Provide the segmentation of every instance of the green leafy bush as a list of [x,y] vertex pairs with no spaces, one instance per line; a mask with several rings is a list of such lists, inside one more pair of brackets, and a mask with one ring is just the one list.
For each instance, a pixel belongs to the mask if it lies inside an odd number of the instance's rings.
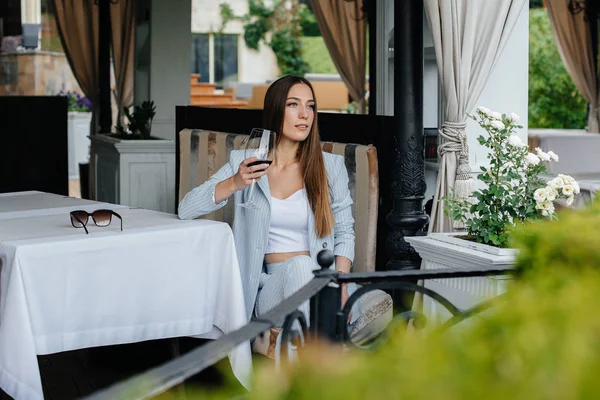
[[528,108],[529,128],[583,129],[586,125],[587,103],[574,85],[562,62],[554,39],[546,9],[537,8],[529,11],[529,103]]
[[580,190],[578,183],[570,176],[560,174],[546,184],[539,176],[547,172],[547,163],[560,159],[553,151],[544,152],[539,148],[535,148],[536,154],[530,153],[528,147],[514,132],[523,127],[518,125],[519,116],[513,113],[507,115],[492,111],[484,107],[478,107],[472,118],[488,133],[477,138],[479,144],[489,149],[488,155],[489,167],[481,166],[481,173],[477,177],[486,186],[472,193],[472,199],[466,199],[453,193],[440,199],[446,202],[443,209],[454,221],[458,221],[461,227],[466,226],[469,238],[478,242],[499,247],[507,247],[509,239],[508,230],[527,222],[540,218],[555,218],[554,201],[565,197],[567,205],[571,205]]
[[514,234],[514,243],[520,246],[520,252],[518,262],[521,267],[530,270],[552,271],[561,269],[577,275],[581,269],[591,268],[600,270],[600,197],[598,195],[592,205],[585,209],[577,212],[569,210],[563,211],[560,216],[560,222],[552,224],[544,223],[533,223],[525,230]]
[[300,4],[295,0],[288,2],[281,0],[274,1],[272,6],[267,6],[263,0],[248,0],[249,6],[248,14],[241,16],[236,16],[228,3],[220,3],[222,27],[233,20],[241,21],[244,25],[244,38],[247,48],[258,50],[261,42],[267,44],[274,52],[281,75],[294,75],[303,76],[311,70],[303,58],[302,43],[302,24],[305,18],[309,18],[312,14],[306,10],[306,5]]

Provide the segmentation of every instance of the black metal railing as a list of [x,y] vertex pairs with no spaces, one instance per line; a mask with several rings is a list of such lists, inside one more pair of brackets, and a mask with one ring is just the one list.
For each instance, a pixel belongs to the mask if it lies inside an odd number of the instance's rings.
[[[409,292],[421,293],[432,298],[451,313],[452,317],[436,330],[443,331],[470,317],[490,308],[494,304],[490,299],[472,308],[464,310],[457,307],[444,297],[436,292],[414,283],[419,280],[478,277],[514,274],[514,269],[507,267],[498,267],[471,269],[412,270],[364,273],[339,274],[328,268],[333,262],[334,257],[330,250],[324,250],[319,254],[318,261],[322,268],[315,272],[315,278],[297,292],[268,312],[252,320],[243,327],[148,371],[90,395],[85,399],[92,400],[122,398],[125,392],[128,399],[146,399],[163,392],[179,384],[226,357],[228,353],[240,344],[253,339],[268,329],[277,325],[279,321],[285,321],[282,327],[281,353],[287,357],[290,340],[299,334],[294,327],[300,324],[302,337],[317,338],[325,338],[333,342],[345,342],[350,344],[347,328],[347,321],[352,306],[361,296],[370,291],[379,289],[384,290],[398,289]],[[389,324],[388,330],[399,323],[405,323],[411,320],[415,321],[417,327],[422,327],[426,322],[425,317],[416,311],[404,311],[395,316]],[[341,285],[351,282],[362,285],[348,300],[341,309]],[[311,304],[310,327],[306,324],[305,316],[298,310],[299,306],[309,299]],[[363,348],[374,348],[385,342],[389,335],[383,333],[381,338],[367,346],[353,346]]]

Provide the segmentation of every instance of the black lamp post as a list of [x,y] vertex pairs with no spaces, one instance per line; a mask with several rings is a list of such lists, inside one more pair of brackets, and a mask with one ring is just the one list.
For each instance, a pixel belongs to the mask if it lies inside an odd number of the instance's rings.
[[[413,236],[421,230],[428,220],[423,208],[423,202],[426,189],[423,132],[423,1],[395,1],[394,8],[394,114],[396,123],[392,186],[393,204],[392,211],[386,216],[390,229],[387,239],[387,249],[390,260],[387,265],[388,270],[418,269],[420,265],[420,258],[418,254],[404,238],[408,236]],[[410,306],[400,293],[394,293],[394,301],[397,307],[404,308]]]

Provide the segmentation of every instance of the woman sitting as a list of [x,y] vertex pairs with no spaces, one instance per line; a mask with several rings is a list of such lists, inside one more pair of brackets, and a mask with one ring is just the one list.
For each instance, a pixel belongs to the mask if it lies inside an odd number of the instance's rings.
[[[244,151],[231,151],[229,162],[204,183],[188,193],[178,206],[178,214],[180,219],[193,219],[224,206],[232,195],[236,206],[247,198],[250,184],[258,182],[251,199],[258,209],[235,207],[233,231],[242,277],[247,315],[262,315],[307,284],[314,277],[313,270],[320,268],[316,262],[316,256],[322,249],[331,249],[335,255],[335,269],[341,273],[349,273],[353,261],[355,242],[351,209],[352,201],[348,187],[348,177],[343,157],[322,152],[317,120],[317,106],[312,86],[306,79],[294,76],[285,76],[274,82],[265,94],[263,121],[263,128],[277,132],[272,164],[249,165],[257,158],[244,159]],[[308,300],[299,308],[309,322],[310,307]],[[270,357],[279,329],[271,329]],[[342,307],[348,298],[348,288],[345,284],[342,289]]]

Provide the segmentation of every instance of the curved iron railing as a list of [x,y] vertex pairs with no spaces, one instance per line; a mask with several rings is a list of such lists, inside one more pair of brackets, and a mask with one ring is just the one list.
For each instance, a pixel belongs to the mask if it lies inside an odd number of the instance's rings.
[[[349,340],[346,322],[353,304],[365,293],[377,289],[386,290],[397,289],[421,293],[432,298],[451,313],[452,317],[438,328],[438,332],[444,331],[462,321],[487,309],[493,305],[493,301],[487,301],[465,311],[455,306],[447,299],[434,291],[413,283],[417,280],[476,277],[514,274],[514,269],[506,267],[499,267],[472,269],[413,270],[363,273],[338,274],[328,268],[333,262],[333,252],[325,250],[318,255],[318,261],[322,268],[315,272],[315,278],[300,290],[259,318],[251,320],[247,325],[157,367],[95,393],[84,398],[90,400],[98,400],[122,398],[125,393],[128,399],[145,399],[161,393],[181,383],[186,379],[198,373],[222,359],[239,344],[251,340],[272,327],[277,326],[278,322],[284,320],[281,335],[281,353],[287,358],[291,339],[299,336],[301,344],[307,336],[313,338],[327,338],[334,342],[345,342],[357,348],[372,349],[380,346],[389,339],[390,333],[399,324],[413,320],[418,328],[426,323],[425,315],[412,311],[405,311],[395,316],[379,339],[366,346],[356,346]],[[352,282],[363,285],[349,299],[341,310],[341,285]],[[308,326],[305,317],[297,308],[309,298],[311,305],[310,326]],[[301,332],[297,332],[293,326],[301,326]]]

